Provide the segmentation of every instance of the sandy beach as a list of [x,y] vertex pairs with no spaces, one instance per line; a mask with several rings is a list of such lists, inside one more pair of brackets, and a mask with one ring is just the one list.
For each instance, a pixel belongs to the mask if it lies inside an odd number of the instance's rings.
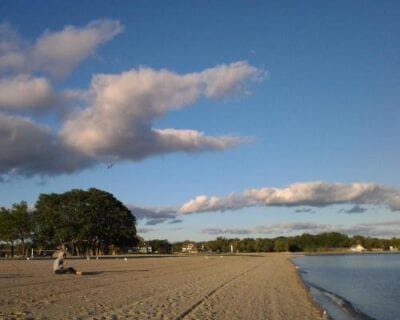
[[296,270],[285,254],[267,254],[261,255],[171,257],[135,257],[127,260],[117,259],[82,260],[70,259],[66,260],[66,266],[72,266],[85,273],[81,276],[52,274],[52,260],[0,260],[0,319],[283,319],[322,319],[322,313],[313,303]]

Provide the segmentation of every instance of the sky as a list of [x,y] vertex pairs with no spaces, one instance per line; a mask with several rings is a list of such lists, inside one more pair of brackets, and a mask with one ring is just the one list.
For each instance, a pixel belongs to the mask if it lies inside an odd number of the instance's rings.
[[128,207],[136,217],[139,235],[147,239],[166,239],[173,241],[213,239],[217,237],[267,237],[336,231],[352,235],[387,237],[400,236],[400,3],[396,1],[98,1],[71,1],[65,2],[2,0],[0,4],[0,207],[10,207],[14,203],[26,200],[32,209],[41,193],[61,193],[74,189],[98,188],[111,193]]

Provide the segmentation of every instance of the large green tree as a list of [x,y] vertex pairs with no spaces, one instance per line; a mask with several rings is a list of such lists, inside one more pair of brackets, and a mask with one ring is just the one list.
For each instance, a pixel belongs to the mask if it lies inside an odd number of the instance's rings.
[[38,246],[45,247],[69,246],[74,253],[80,254],[84,250],[90,250],[97,253],[101,250],[106,254],[111,246],[118,247],[126,247],[136,245],[136,220],[128,208],[124,205],[111,194],[104,191],[93,188],[86,191],[78,189],[69,191],[62,194],[41,194],[36,204],[34,216],[35,224],[35,242]]

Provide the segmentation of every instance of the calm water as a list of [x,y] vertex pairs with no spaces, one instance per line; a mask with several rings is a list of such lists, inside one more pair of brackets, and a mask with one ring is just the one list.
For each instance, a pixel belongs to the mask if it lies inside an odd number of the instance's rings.
[[351,255],[309,256],[297,257],[293,259],[299,269],[304,281],[311,291],[315,299],[328,313],[334,320],[365,319],[400,320],[400,254],[356,254]]

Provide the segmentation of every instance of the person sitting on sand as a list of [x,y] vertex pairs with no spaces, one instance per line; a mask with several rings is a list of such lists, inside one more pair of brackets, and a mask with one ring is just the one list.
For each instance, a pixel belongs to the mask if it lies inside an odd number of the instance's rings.
[[73,268],[72,267],[64,268],[64,260],[66,257],[66,253],[64,252],[60,252],[57,257],[53,264],[53,269],[56,275],[57,274],[71,274],[80,275],[83,273],[78,271],[77,271]]

